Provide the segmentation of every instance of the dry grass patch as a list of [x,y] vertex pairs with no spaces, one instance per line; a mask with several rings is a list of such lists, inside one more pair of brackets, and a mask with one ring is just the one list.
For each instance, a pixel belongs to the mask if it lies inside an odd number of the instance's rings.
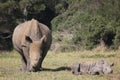
[[[120,55],[120,51],[109,51],[105,52],[89,51],[85,51],[62,53],[57,53],[49,52],[46,57],[43,63],[43,71],[39,72],[23,72],[19,71],[21,64],[20,58],[16,51],[12,51],[12,52],[3,53],[1,54],[0,52],[0,80],[41,80],[39,79],[44,80],[112,80],[115,75],[120,71]],[[95,76],[91,75],[83,75],[75,76],[77,75],[72,75],[70,68],[72,64],[72,63],[76,62],[87,61],[93,61],[100,60],[102,59],[107,60],[109,62],[114,62],[115,64],[115,66],[113,68],[114,72],[113,74],[103,75],[99,75]]]

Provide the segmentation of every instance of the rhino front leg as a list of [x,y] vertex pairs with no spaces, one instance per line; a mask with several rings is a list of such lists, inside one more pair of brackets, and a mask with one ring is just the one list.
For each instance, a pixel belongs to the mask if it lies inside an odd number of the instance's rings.
[[23,50],[14,45],[16,51],[20,54],[22,65],[20,69],[22,71],[26,71],[27,69],[27,62],[24,55]]
[[20,54],[21,56],[21,58],[22,66],[20,70],[22,71],[26,71],[27,69],[27,62],[24,56],[25,55]]
[[91,75],[100,75],[104,74],[101,68],[97,67],[94,67],[90,72]]
[[[30,59],[28,51],[29,53],[28,49],[29,51],[29,49],[25,47],[26,48],[23,47],[24,58],[26,59],[24,59],[26,63],[25,62],[26,66],[26,71],[30,71]],[[23,62],[24,62],[24,61],[23,60]]]
[[40,70],[42,70],[42,63],[48,51],[48,49],[44,49],[42,54],[40,55],[42,56],[40,61],[40,65],[39,66]]

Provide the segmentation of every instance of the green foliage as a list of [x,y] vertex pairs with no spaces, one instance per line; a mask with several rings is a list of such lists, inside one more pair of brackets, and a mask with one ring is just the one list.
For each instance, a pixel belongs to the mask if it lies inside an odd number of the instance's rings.
[[24,8],[26,8],[28,13],[38,13],[43,10],[45,10],[46,7],[44,3],[43,5],[43,1],[37,0],[32,1],[34,0],[21,0],[19,3],[21,10],[25,11],[24,10]]
[[120,35],[119,30],[120,32],[120,5],[120,1],[118,0],[115,1],[111,0],[101,0],[103,1],[96,0],[98,1],[92,0],[91,1],[85,0],[80,0],[72,1],[68,0],[69,6],[67,10],[52,20],[53,30],[56,31],[65,31],[70,32],[74,35],[73,38],[72,40],[71,38],[71,45],[73,44],[81,48],[80,46],[83,46],[83,48],[90,49],[95,48],[96,46],[101,44],[101,40],[103,40],[106,46],[114,48],[120,46],[120,38],[119,40]]
[[[10,28],[10,31],[14,31],[13,30],[17,24],[19,24],[25,21],[25,20],[29,20],[32,18],[34,18],[47,25],[54,31],[53,35],[57,34],[58,36],[55,37],[55,40],[53,37],[53,41],[57,42],[57,40],[61,39],[61,41],[58,41],[59,45],[60,43],[63,49],[65,48],[66,50],[64,51],[68,51],[72,49],[70,45],[75,46],[75,50],[77,46],[77,49],[81,48],[90,49],[97,47],[96,46],[101,44],[101,41],[104,41],[104,43],[107,47],[114,48],[118,48],[120,45],[120,1],[118,0],[49,0],[51,1],[47,0],[1,0],[0,3],[0,27],[6,25],[9,30]],[[64,34],[64,36],[71,35],[73,36],[71,36],[63,39],[63,38],[59,36],[62,34]],[[52,29],[51,27],[52,24]],[[65,43],[65,47],[64,45]]]
[[[0,2],[0,31],[3,31],[3,28],[10,31],[12,36],[12,33],[15,27],[19,24],[25,21],[25,20],[29,20],[33,18],[37,19],[38,20],[43,23],[46,23],[47,26],[48,24],[50,28],[50,20],[53,18],[54,14],[50,13],[50,11],[52,12],[51,8],[50,10],[49,7],[45,4],[48,4],[44,1],[46,0],[6,0],[2,1],[2,0]],[[0,32],[0,50],[3,49],[4,49],[6,48],[5,44],[9,46],[7,47],[11,47],[12,46],[7,43],[13,44],[12,43],[10,39],[9,41],[6,39],[1,39],[1,34],[3,37],[3,33],[5,32]]]

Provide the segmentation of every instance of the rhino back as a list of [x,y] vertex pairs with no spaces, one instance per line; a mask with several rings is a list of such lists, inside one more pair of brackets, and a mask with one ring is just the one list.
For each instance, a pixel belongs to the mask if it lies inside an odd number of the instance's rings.
[[80,64],[80,72],[83,74],[90,74],[92,68],[94,67],[95,63],[87,62],[83,62],[81,63]]

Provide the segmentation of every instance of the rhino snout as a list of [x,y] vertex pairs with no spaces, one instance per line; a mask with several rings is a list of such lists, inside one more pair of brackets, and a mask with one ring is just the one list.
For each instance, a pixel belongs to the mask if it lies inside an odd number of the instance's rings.
[[31,67],[29,70],[29,72],[35,72],[40,71],[40,68],[36,67]]
[[34,67],[36,67],[37,66],[39,61],[37,60],[32,60],[31,62],[31,66]]
[[103,71],[105,74],[112,73],[113,73],[113,70],[110,68],[105,68],[107,69],[103,69]]
[[35,59],[31,61],[30,66],[29,72],[30,71],[31,72],[35,72],[40,70],[40,60],[39,59]]

